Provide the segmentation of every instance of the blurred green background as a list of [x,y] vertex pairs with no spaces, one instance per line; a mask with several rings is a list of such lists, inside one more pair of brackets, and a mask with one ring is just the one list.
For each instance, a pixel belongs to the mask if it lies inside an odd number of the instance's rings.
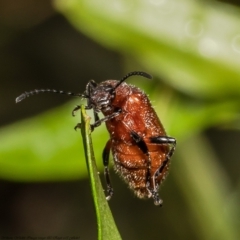
[[[82,1],[76,0],[35,1],[27,0],[0,0],[0,97],[1,124],[0,138],[0,237],[9,236],[62,237],[75,236],[81,239],[96,239],[97,230],[80,133],[72,129],[80,119],[78,114],[74,119],[70,114],[75,105],[79,104],[81,100],[52,94],[32,97],[16,105],[15,98],[23,92],[33,89],[49,88],[73,91],[82,93],[87,82],[92,78],[98,82],[108,79],[119,79],[129,72],[135,70],[147,71],[154,76],[152,81],[135,76],[127,81],[144,89],[149,96],[169,135],[176,138],[178,142],[176,152],[173,157],[169,176],[161,189],[160,194],[164,201],[163,208],[156,208],[151,200],[145,201],[137,199],[113,171],[111,175],[115,191],[115,195],[109,203],[123,239],[202,239],[235,240],[240,239],[240,163],[239,159],[240,127],[240,9],[237,1],[143,0],[128,1],[124,0],[86,0]],[[102,176],[101,152],[108,138],[105,126],[100,126],[92,135],[98,167]]]

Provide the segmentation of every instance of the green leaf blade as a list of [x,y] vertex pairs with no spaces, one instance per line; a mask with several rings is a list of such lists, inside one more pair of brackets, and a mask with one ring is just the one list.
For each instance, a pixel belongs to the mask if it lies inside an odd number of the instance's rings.
[[98,231],[98,239],[105,240],[120,240],[121,238],[117,228],[111,212],[107,202],[101,182],[99,177],[94,155],[92,144],[91,135],[90,121],[90,117],[86,115],[84,105],[81,108],[81,130],[87,166],[88,168],[91,186],[93,197],[95,209],[97,217]]

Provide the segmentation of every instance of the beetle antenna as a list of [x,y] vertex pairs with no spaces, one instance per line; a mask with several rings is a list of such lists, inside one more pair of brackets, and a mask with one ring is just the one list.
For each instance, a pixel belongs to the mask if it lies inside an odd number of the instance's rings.
[[26,98],[36,94],[43,93],[50,93],[65,94],[70,96],[83,97],[87,97],[83,94],[76,93],[78,94],[71,92],[66,92],[61,90],[49,89],[37,89],[27,92],[25,92],[16,98],[16,103],[17,103],[25,99]]
[[123,82],[128,78],[132,76],[137,75],[150,79],[152,79],[152,76],[149,74],[145,72],[137,71],[133,71],[135,72],[131,72],[129,73],[120,80],[116,85],[113,90],[114,91],[118,86],[122,84],[122,82]]

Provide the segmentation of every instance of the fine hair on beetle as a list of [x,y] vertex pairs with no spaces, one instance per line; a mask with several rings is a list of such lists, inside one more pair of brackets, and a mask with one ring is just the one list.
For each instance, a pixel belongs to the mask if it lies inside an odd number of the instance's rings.
[[[164,128],[149,99],[145,93],[140,89],[133,85],[128,84],[124,81],[130,77],[136,75],[151,79],[152,77],[148,73],[140,71],[135,71],[129,73],[120,80],[108,80],[98,83],[93,80],[89,81],[86,86],[86,90],[82,93],[78,93],[68,92],[50,89],[42,89],[25,92],[15,99],[17,103],[30,96],[40,93],[55,93],[84,98],[88,101],[84,109],[92,109],[94,116],[94,123],[90,125],[92,131],[104,122],[109,133],[110,137],[103,150],[102,157],[104,168],[104,172],[106,183],[106,199],[110,200],[113,194],[113,189],[110,178],[109,169],[109,159],[110,151],[112,152],[115,170],[123,179],[139,198],[152,198],[155,205],[161,206],[163,202],[159,195],[159,187],[166,177],[169,170],[170,160],[175,150],[176,144],[176,139],[167,135]],[[76,111],[80,109],[79,105],[73,109],[72,114],[74,116]],[[75,129],[82,127],[80,122],[75,127]],[[102,118],[98,117],[100,112],[105,116]]]

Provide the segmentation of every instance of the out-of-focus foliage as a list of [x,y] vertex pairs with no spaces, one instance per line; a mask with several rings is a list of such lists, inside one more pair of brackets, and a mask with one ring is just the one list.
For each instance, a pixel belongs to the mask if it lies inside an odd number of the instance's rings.
[[177,0],[158,1],[152,0],[137,0],[133,1],[121,0],[114,1],[104,0],[97,1],[91,0],[80,1],[76,0],[56,0],[56,5],[59,10],[64,13],[71,22],[79,29],[103,44],[107,46],[128,54],[132,55],[156,76],[162,77],[169,84],[178,89],[192,95],[206,96],[211,98],[239,94],[240,84],[239,77],[240,71],[239,67],[240,51],[240,34],[239,30],[240,20],[239,18],[240,10],[223,4],[219,4],[212,2],[184,0],[177,1]]
[[[80,121],[79,117],[72,118],[70,114],[74,104],[70,103],[62,107],[51,112],[47,112],[41,115],[4,128],[0,132],[0,173],[1,177],[9,180],[28,181],[44,181],[78,179],[87,175],[84,153],[81,142],[80,134],[74,131],[74,126]],[[96,138],[93,143],[100,146],[104,138],[107,140],[106,130],[105,132],[103,128],[95,131],[97,133],[102,135],[102,138]],[[101,150],[99,147],[99,152],[96,148],[96,153],[98,157],[101,156]],[[76,152],[77,148],[80,151]],[[76,159],[76,153],[78,156]]]
[[[240,100],[240,12],[238,8],[213,2],[182,0],[137,0],[133,1],[121,0],[112,1],[108,0],[95,1],[91,0],[55,0],[55,6],[75,27],[106,47],[111,48],[134,60],[130,63],[127,59],[126,69],[135,70],[136,65],[142,67],[154,76],[155,81],[145,83],[154,106],[169,134],[177,138],[178,144],[171,171],[171,176],[177,181],[185,199],[189,206],[194,225],[199,239],[239,239],[240,188],[230,188],[228,176],[212,152],[204,138],[199,134],[208,127],[223,125],[227,126],[239,120]],[[84,161],[79,161],[84,155],[80,143],[79,134],[74,134],[72,127],[78,120],[72,120],[68,114],[72,108],[73,104],[5,128],[0,131],[0,174],[2,178],[23,181],[38,181],[76,179],[86,175],[86,169]],[[106,130],[102,127],[95,130],[93,134],[94,151],[100,169],[101,152],[107,137]],[[138,80],[136,84],[140,86],[144,80]],[[77,157],[76,149],[79,149]]]

